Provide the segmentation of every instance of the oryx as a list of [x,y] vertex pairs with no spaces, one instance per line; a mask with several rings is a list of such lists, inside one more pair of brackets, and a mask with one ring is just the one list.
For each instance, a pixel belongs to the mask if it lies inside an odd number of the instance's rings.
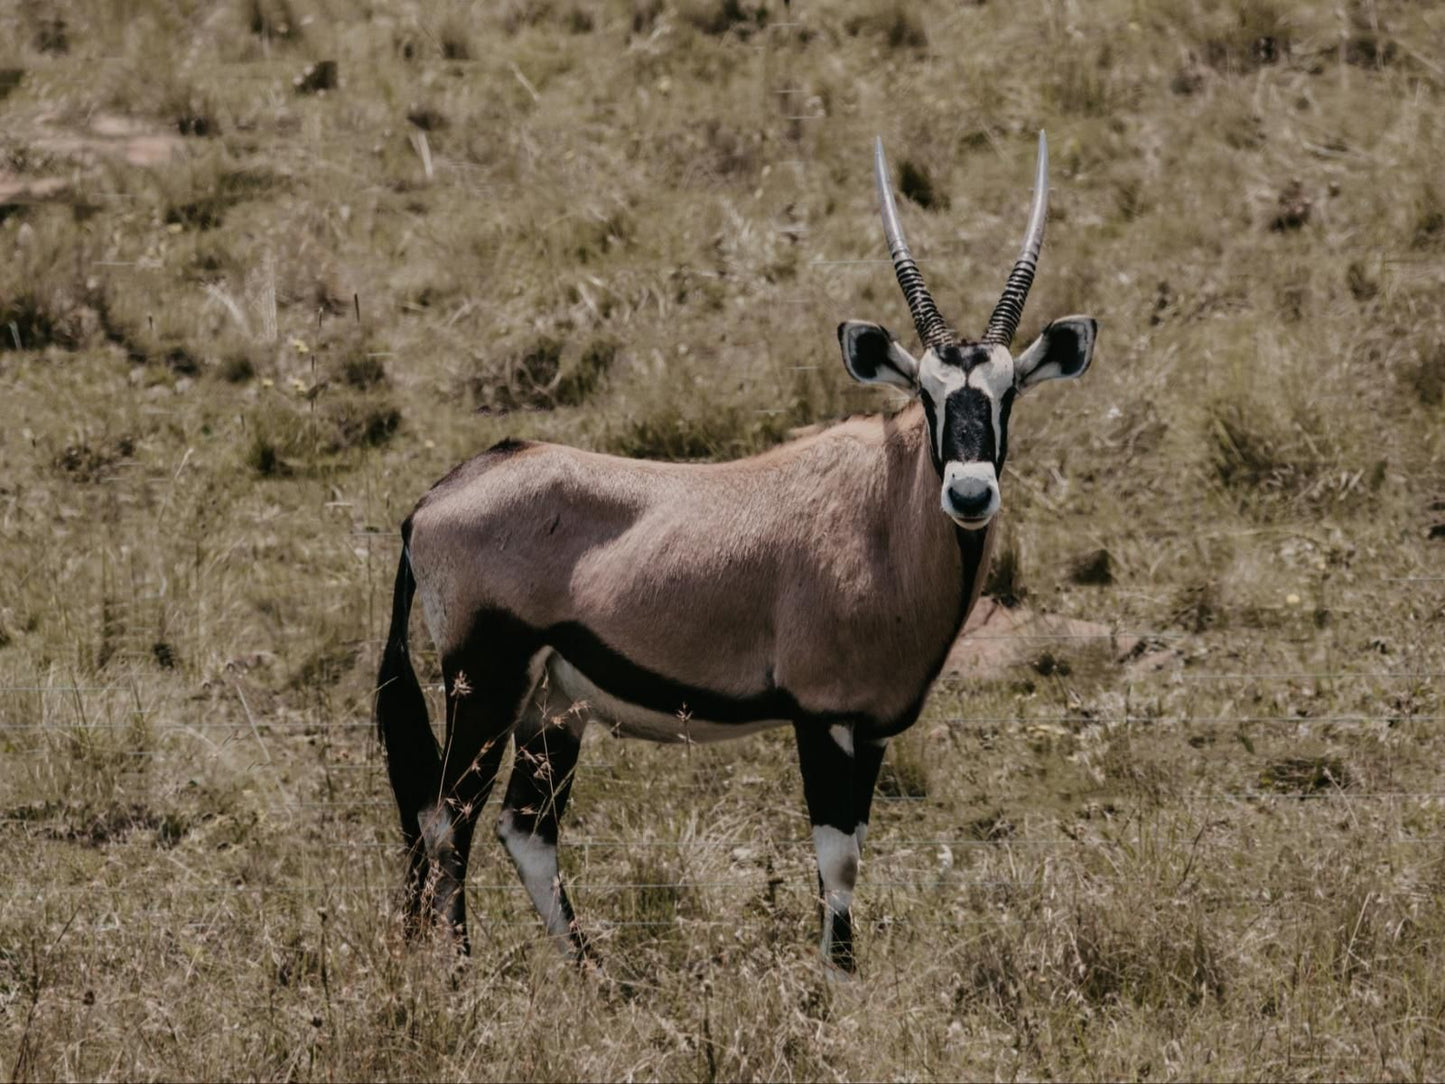
[[[821,882],[824,958],[845,969],[854,967],[850,906],[874,788],[887,740],[912,724],[985,579],[1011,408],[1018,393],[1046,379],[1077,377],[1090,365],[1096,321],[1077,315],[1052,322],[1016,360],[1009,351],[1035,271],[1047,210],[1047,147],[1040,132],[1034,196],[1024,244],[981,339],[963,340],[942,320],[903,236],[880,139],[875,145],[875,177],[890,256],[924,348],[915,358],[880,324],[849,321],[837,329],[845,366],[855,380],[902,388],[917,399],[896,415],[856,417],[745,460],[710,465],[635,461],[554,445],[504,441],[453,470],[427,493],[404,523],[391,626],[380,668],[376,714],[410,857],[406,907],[413,922],[430,906],[467,946],[463,886],[475,823],[495,780],[509,732],[517,751],[497,830],[550,934],[574,957],[587,955],[557,868],[557,837],[587,719],[598,718],[618,733],[662,741],[712,741],[788,724],[794,729]],[[415,592],[441,658],[448,709],[444,743],[438,748],[407,652],[408,613]]]

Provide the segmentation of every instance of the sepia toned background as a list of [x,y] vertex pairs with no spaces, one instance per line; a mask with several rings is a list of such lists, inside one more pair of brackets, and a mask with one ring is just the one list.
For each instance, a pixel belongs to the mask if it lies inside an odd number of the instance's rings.
[[[1445,706],[1445,264],[1445,8],[1404,0],[1308,4],[1213,0],[903,4],[855,0],[512,0],[492,5],[351,0],[8,0],[0,18],[0,1070],[17,1079],[244,1077],[275,1079],[1433,1078],[1445,1074]],[[813,860],[790,736],[778,732],[714,747],[660,748],[589,733],[563,839],[563,867],[607,978],[566,970],[488,831],[472,866],[472,960],[401,940],[399,831],[369,713],[401,517],[441,473],[504,436],[555,440],[632,456],[721,460],[765,449],[798,428],[899,403],[846,380],[833,331],[847,317],[910,326],[883,247],[871,177],[871,139],[886,139],[910,241],[946,314],[967,334],[981,331],[1023,232],[1038,128],[1053,152],[1051,224],[1019,341],[1056,315],[1090,313],[1102,326],[1093,367],[1081,382],[1031,393],[1015,413],[992,595],[999,615],[889,755],[858,894],[861,977],[830,980],[817,957]],[[438,674],[415,627],[424,682]]]

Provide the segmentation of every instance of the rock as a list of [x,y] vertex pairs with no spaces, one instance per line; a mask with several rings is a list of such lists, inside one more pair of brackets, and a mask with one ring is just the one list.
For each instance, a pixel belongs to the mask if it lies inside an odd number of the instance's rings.
[[1012,670],[1033,665],[1045,649],[1062,641],[1078,646],[1103,646],[1119,663],[1125,661],[1141,643],[1138,637],[1114,633],[1107,625],[1068,617],[1038,614],[1024,607],[1006,608],[990,597],[978,602],[944,664],[942,674],[972,679],[996,679],[1009,676]]

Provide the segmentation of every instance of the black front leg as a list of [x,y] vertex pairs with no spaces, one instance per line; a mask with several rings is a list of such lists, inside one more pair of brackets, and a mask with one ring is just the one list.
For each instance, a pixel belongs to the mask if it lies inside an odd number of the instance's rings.
[[855,746],[853,799],[854,803],[855,831],[860,857],[864,846],[876,784],[888,744],[888,739],[864,740],[859,738]]
[[852,935],[851,904],[859,863],[859,840],[856,834],[855,763],[852,725],[795,724],[799,761],[817,856],[822,908],[822,951],[826,960],[849,973],[856,969]]

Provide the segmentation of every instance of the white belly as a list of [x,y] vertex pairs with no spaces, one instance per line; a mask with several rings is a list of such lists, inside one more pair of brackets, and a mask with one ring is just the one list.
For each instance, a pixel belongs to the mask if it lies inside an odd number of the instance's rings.
[[788,720],[768,720],[733,723],[717,723],[682,714],[674,715],[656,711],[613,697],[589,681],[580,671],[555,652],[547,658],[546,667],[549,681],[546,709],[549,714],[559,714],[577,705],[584,716],[607,725],[614,734],[661,742],[710,743],[739,737],[788,724]]

